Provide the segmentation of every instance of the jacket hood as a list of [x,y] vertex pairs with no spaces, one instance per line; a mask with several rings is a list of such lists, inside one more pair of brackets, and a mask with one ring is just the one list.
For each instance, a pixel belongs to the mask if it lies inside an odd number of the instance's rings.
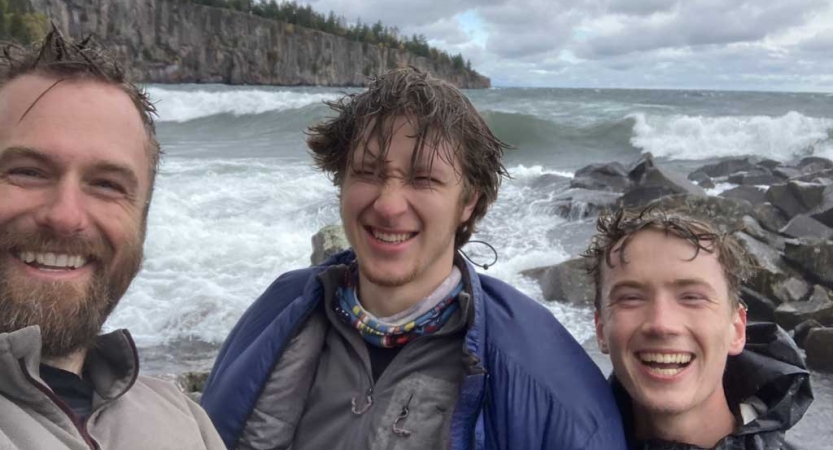
[[742,435],[773,431],[786,431],[797,423],[803,416],[809,407],[813,399],[809,375],[803,356],[793,340],[785,331],[774,323],[764,322],[747,324],[747,341],[744,351],[737,356],[729,357],[724,378],[724,386],[729,404],[733,407],[742,403],[750,405],[754,410],[755,418],[739,428],[735,434]]

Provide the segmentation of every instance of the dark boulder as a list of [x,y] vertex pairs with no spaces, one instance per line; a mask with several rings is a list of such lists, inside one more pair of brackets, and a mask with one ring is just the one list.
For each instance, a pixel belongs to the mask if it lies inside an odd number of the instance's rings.
[[755,291],[747,286],[742,286],[741,291],[741,299],[747,307],[747,314],[748,320],[772,322],[775,320],[774,312],[777,306],[774,302],[765,296]]
[[766,199],[787,216],[791,218],[799,214],[805,214],[821,206],[824,203],[826,186],[820,184],[791,181],[785,184],[777,184],[770,187],[766,193]]
[[532,278],[538,282],[542,290],[543,298],[548,301],[556,301],[581,306],[593,306],[595,297],[595,283],[587,272],[587,262],[581,258],[564,261],[554,266],[537,268],[523,271],[522,275]]
[[800,239],[791,239],[787,240],[784,252],[785,258],[805,272],[805,277],[812,281],[822,283],[828,286],[833,286],[833,242],[829,241],[809,238],[804,238]]
[[779,232],[783,235],[794,238],[810,237],[825,240],[830,239],[833,235],[833,229],[813,218],[807,215],[799,214],[790,220]]
[[559,191],[571,183],[571,178],[555,174],[547,173],[536,178],[531,182],[530,187],[537,190],[550,189],[548,190]]
[[311,257],[311,265],[318,265],[334,254],[350,248],[350,245],[346,238],[343,228],[339,225],[329,225],[320,229],[312,238],[312,245],[313,251]]
[[723,177],[739,172],[743,172],[751,170],[754,166],[746,157],[742,159],[730,159],[722,161],[721,162],[701,167],[698,171],[702,171],[712,178]]
[[619,194],[611,192],[582,189],[571,189],[556,196],[553,201],[554,211],[556,214],[569,220],[580,220],[592,216],[598,215],[600,211],[613,209],[616,207]]
[[707,196],[705,190],[690,181],[680,174],[668,168],[656,166],[649,154],[629,172],[629,178],[634,186],[627,190],[620,200],[621,205],[627,207],[636,207],[646,205],[652,201],[668,195],[683,194],[698,196]]
[[782,304],[775,309],[775,321],[784,328],[790,330],[805,321],[812,319],[817,321],[825,326],[833,326],[833,301],[830,297],[830,290],[824,287],[818,285],[813,287],[813,292],[807,300]]
[[703,172],[699,171],[695,171],[688,175],[688,179],[694,182],[701,187],[705,189],[714,189],[715,185],[712,179],[708,175]]
[[833,372],[833,328],[815,328],[809,332],[804,344],[807,358],[807,364],[809,368],[820,371],[829,372]]
[[656,200],[661,198],[678,194],[676,190],[663,186],[637,186],[631,188],[623,195],[619,198],[618,205],[627,208],[637,208],[642,207]]
[[763,167],[771,171],[781,166],[781,162],[775,160],[769,159],[764,159],[757,162],[755,166]]
[[812,330],[816,328],[822,328],[823,326],[817,321],[813,319],[805,321],[795,327],[793,331],[793,338],[796,343],[800,348],[804,348],[804,344],[807,337]]
[[820,172],[826,170],[833,169],[833,161],[825,158],[814,156],[808,156],[800,160],[797,166],[803,173],[807,174]]
[[639,184],[642,180],[648,170],[655,167],[653,156],[650,152],[647,152],[632,166],[628,173],[628,177],[632,184]]
[[602,190],[616,192],[623,192],[630,185],[630,181],[628,177],[628,172],[623,165],[617,162],[602,164],[592,164],[583,168],[578,170],[570,184],[570,188],[577,188],[595,190]]
[[766,203],[755,206],[754,216],[763,228],[771,232],[778,232],[788,223],[789,219],[786,215],[775,207],[770,203]]
[[820,171],[808,173],[803,175],[791,178],[793,179],[791,180],[798,181],[816,183],[827,185],[833,184],[833,169],[828,169]]
[[785,247],[785,239],[777,233],[774,233],[764,229],[756,219],[750,216],[745,216],[742,218],[743,222],[742,232],[743,231],[758,240],[765,243],[771,247],[782,252]]
[[795,178],[801,176],[803,173],[799,169],[792,167],[786,166],[782,166],[784,167],[779,167],[772,170],[773,175],[785,179],[785,180]]
[[179,389],[179,390],[189,396],[195,402],[199,403],[209,374],[208,372],[185,372],[176,377],[175,384]]
[[719,194],[721,197],[745,200],[752,204],[754,206],[766,202],[766,191],[754,186],[739,186],[725,191]]
[[743,232],[735,232],[733,235],[744,248],[755,263],[756,266],[752,277],[745,283],[751,288],[772,300],[776,300],[776,286],[780,283],[790,278],[792,274],[790,270],[782,260],[781,253],[749,235]]
[[728,177],[728,182],[740,185],[768,185],[783,182],[784,180],[780,177],[773,175],[771,171],[763,167],[756,167],[746,172],[733,174]]
[[811,287],[805,280],[797,277],[792,277],[775,283],[773,287],[773,293],[774,297],[778,303],[787,303],[803,301],[810,291]]

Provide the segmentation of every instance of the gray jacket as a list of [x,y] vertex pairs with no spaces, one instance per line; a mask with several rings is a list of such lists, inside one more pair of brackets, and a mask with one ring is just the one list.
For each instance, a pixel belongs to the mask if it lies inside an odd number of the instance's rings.
[[0,450],[66,450],[112,449],[125,450],[141,449],[154,450],[225,450],[224,445],[203,410],[168,382],[138,376],[138,358],[134,343],[126,329],[100,336],[85,362],[85,368],[94,387],[92,414],[82,423],[39,377],[41,338],[39,327],[33,326],[10,333],[0,333]]

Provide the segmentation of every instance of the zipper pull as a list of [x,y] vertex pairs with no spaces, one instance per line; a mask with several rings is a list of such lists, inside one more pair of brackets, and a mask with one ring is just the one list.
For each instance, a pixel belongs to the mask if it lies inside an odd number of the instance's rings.
[[352,397],[351,402],[352,407],[351,409],[352,413],[356,415],[360,415],[364,414],[368,410],[369,410],[373,403],[373,399],[372,394],[373,393],[372,388],[369,388],[366,393],[365,398],[365,402],[363,406],[357,407],[356,397]]

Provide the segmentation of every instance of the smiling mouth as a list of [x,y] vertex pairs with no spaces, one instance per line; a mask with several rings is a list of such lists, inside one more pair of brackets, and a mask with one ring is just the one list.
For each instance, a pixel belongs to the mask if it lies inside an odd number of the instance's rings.
[[695,357],[692,353],[668,353],[646,352],[638,352],[636,356],[642,364],[651,372],[655,374],[667,377],[675,376],[681,372],[692,363]]
[[413,232],[403,233],[386,233],[378,230],[374,228],[368,226],[366,228],[369,234],[379,241],[384,243],[393,244],[397,244],[408,241],[417,235],[418,233]]
[[61,253],[45,252],[20,251],[15,253],[17,259],[30,266],[41,270],[54,271],[64,271],[75,270],[82,267],[87,264],[88,258],[84,256],[67,254]]

